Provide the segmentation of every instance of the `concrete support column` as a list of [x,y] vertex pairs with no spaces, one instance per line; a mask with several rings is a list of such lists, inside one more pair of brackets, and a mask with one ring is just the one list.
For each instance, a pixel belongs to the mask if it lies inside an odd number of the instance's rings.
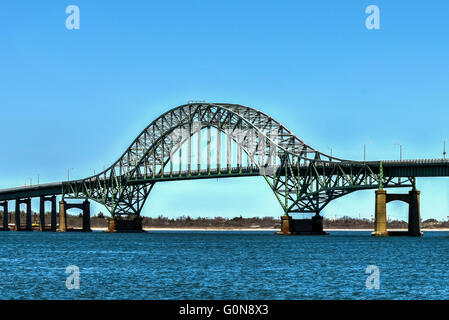
[[83,227],[82,227],[84,232],[89,232],[91,231],[90,218],[90,202],[86,199],[83,203]]
[[21,229],[20,224],[20,203],[19,199],[16,199],[15,202],[15,230],[18,231]]
[[41,196],[40,199],[40,213],[39,211],[40,217],[40,222],[39,231],[45,231],[45,197]]
[[113,217],[109,219],[108,228],[108,232],[126,232],[130,233],[141,232],[145,232],[142,226],[143,226],[142,222],[143,218],[142,217],[126,218],[117,217]]
[[63,200],[62,199],[59,203],[59,232],[65,232],[67,231],[66,218],[66,202]]
[[281,217],[281,234],[286,235],[287,235],[291,234],[290,230],[291,218],[290,216],[285,216],[285,215]]
[[414,190],[410,190],[409,193],[410,200],[409,205],[409,212],[408,231],[410,236],[421,236],[422,234],[420,228],[420,191]]
[[52,196],[51,201],[51,231],[56,231],[56,223],[57,217],[56,219],[57,214],[56,205],[56,196]]
[[26,201],[26,230],[32,230],[32,217],[31,208],[31,198],[28,198]]
[[323,232],[323,217],[321,216],[320,215],[318,211],[314,217],[312,217],[312,228],[313,232]]
[[384,236],[388,235],[387,228],[386,205],[386,190],[376,190],[375,193],[375,223],[373,236]]
[[8,202],[9,201],[5,200],[2,205],[3,207],[3,226],[2,230],[5,231],[9,231],[8,218],[9,214],[8,209]]
[[290,216],[281,216],[281,231],[276,233],[282,235],[327,235],[330,233],[323,231],[323,217],[320,216],[318,212],[310,219],[294,219]]

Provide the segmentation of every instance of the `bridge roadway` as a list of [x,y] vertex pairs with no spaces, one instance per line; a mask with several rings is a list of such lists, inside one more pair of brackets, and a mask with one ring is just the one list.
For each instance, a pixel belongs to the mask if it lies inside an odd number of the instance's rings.
[[[321,161],[315,162],[315,167],[322,173],[330,176],[337,166],[347,174],[348,174],[368,166],[376,175],[380,170],[380,163],[382,163],[383,177],[440,177],[449,176],[449,159],[419,159],[415,160],[408,160],[396,161],[392,160],[382,161],[351,161],[337,162]],[[147,182],[156,182],[199,179],[221,178],[253,176],[261,175],[257,166],[250,167],[233,167],[229,172],[229,168],[223,168],[219,171],[215,169],[197,171],[193,170],[189,173],[188,171],[173,171],[171,175],[166,173],[155,177],[145,178],[129,181],[127,177],[123,177],[123,183],[139,184]],[[46,196],[61,195],[63,192],[63,183],[82,183],[83,180],[78,180],[66,181],[12,188],[0,190],[0,201]],[[308,166],[299,166],[300,174],[307,174]],[[294,174],[298,174],[296,169]],[[279,174],[284,175],[281,171]]]

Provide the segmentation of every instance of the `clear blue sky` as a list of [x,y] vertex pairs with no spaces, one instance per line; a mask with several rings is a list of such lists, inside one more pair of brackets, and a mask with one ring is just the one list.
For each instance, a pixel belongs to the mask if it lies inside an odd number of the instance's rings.
[[[0,188],[24,185],[30,176],[35,184],[39,173],[41,182],[59,181],[67,178],[67,169],[72,167],[71,178],[82,178],[109,165],[119,157],[139,132],[156,117],[168,109],[192,100],[201,100],[239,103],[257,108],[273,116],[313,147],[346,159],[361,159],[366,142],[368,159],[396,159],[400,156],[397,141],[403,145],[404,158],[442,158],[443,139],[449,139],[449,2],[445,1],[204,1],[38,1],[7,0],[0,3],[0,103],[1,113]],[[263,177],[157,184],[146,205],[143,215],[190,216],[279,216],[283,212]],[[420,179],[417,186],[422,192],[422,217],[444,219],[449,215],[449,179]],[[374,207],[374,191],[356,193],[331,203],[324,211],[324,215],[371,217]],[[72,3],[80,7],[80,30],[67,30],[65,8]],[[367,30],[365,9],[370,3],[380,7],[380,30]],[[390,217],[407,219],[406,204],[391,203],[388,207]]]

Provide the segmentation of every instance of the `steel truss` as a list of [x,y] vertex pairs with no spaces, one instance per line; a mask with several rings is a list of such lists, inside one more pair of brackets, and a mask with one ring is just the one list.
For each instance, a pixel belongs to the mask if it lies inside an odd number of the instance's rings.
[[[383,177],[381,162],[363,162],[343,160],[320,152],[306,144],[276,120],[255,109],[241,105],[199,102],[186,104],[170,110],[156,119],[137,137],[126,151],[112,166],[100,173],[84,179],[63,182],[63,198],[88,198],[106,206],[113,216],[140,215],[143,206],[155,183],[160,181],[220,177],[263,175],[280,202],[285,214],[296,212],[311,212],[318,213],[332,200],[357,190],[384,187],[397,187],[414,186],[414,178],[403,178]],[[207,134],[207,167],[203,169],[199,160],[195,167],[191,160],[196,148],[198,160],[202,149],[201,134],[205,130]],[[215,155],[211,155],[211,127],[217,130]],[[235,149],[237,161],[233,161],[231,141],[237,145]],[[222,135],[226,135],[226,142],[222,142]],[[195,134],[198,138],[197,142],[192,141]],[[248,159],[243,163],[243,153]],[[227,154],[222,154],[225,146]]]

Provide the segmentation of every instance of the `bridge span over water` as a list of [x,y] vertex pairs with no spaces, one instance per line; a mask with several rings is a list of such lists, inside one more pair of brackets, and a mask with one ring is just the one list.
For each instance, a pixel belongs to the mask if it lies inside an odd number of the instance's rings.
[[[322,225],[320,212],[331,201],[358,190],[376,189],[376,208],[375,235],[387,235],[385,202],[396,200],[406,201],[409,205],[409,235],[420,235],[419,222],[419,192],[415,187],[416,177],[440,177],[449,176],[449,162],[445,159],[427,159],[392,161],[355,161],[338,158],[319,151],[304,142],[279,122],[259,110],[235,104],[198,102],[184,105],[171,109],[150,123],[116,162],[103,172],[82,179],[0,190],[0,203],[8,213],[8,201],[16,201],[16,230],[31,230],[31,198],[39,197],[41,201],[40,210],[40,229],[45,230],[44,202],[52,201],[52,216],[50,230],[57,230],[56,196],[62,196],[59,205],[59,231],[66,231],[66,210],[71,207],[81,208],[84,212],[83,231],[90,230],[89,199],[102,204],[111,212],[110,231],[141,230],[140,214],[150,192],[157,182],[197,179],[226,178],[253,176],[262,176],[267,182],[283,209],[282,234],[322,234]],[[384,188],[411,187],[409,195],[387,195]],[[291,213],[313,213],[314,217],[309,222],[292,220]],[[22,229],[20,222],[20,206],[23,202],[27,205],[26,224]],[[83,204],[67,203],[66,199],[84,199]],[[8,230],[8,215],[4,215],[3,229]]]

